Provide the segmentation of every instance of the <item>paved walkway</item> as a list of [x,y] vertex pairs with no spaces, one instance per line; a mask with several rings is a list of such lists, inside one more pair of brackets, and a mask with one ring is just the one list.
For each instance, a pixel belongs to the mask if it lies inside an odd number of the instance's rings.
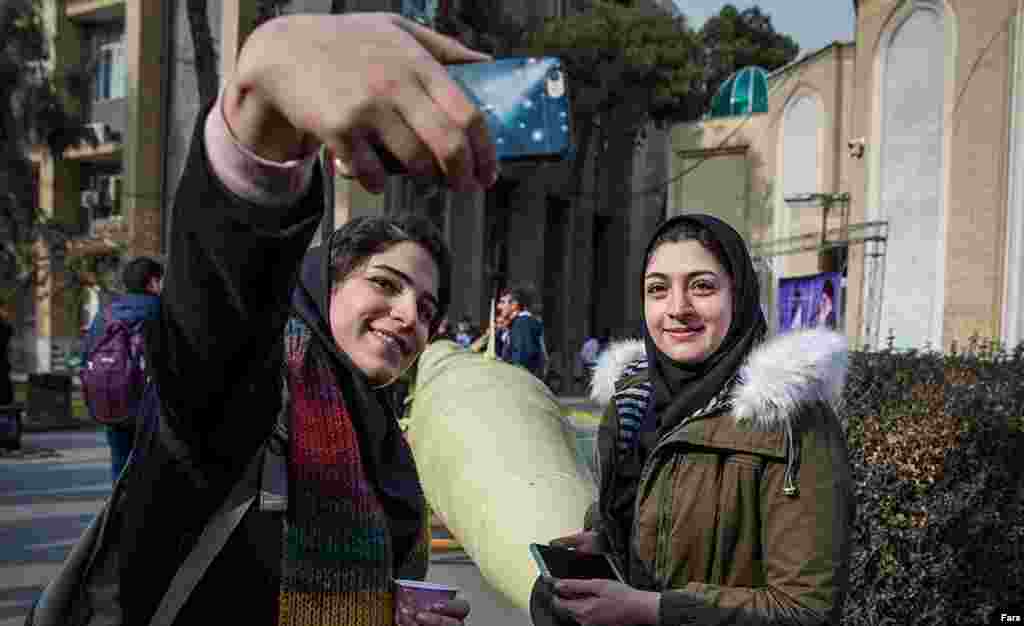
[[[56,454],[28,456],[17,459],[0,457],[0,556],[0,626],[22,626],[27,611],[45,584],[57,571],[66,555],[105,500],[111,488],[109,477],[109,451],[101,431],[76,430],[25,434],[26,450],[49,451]],[[528,616],[490,586],[474,563],[460,550],[445,550],[432,554],[428,580],[456,586],[472,607],[469,623],[490,626],[530,626]],[[438,528],[437,535],[451,537]]]

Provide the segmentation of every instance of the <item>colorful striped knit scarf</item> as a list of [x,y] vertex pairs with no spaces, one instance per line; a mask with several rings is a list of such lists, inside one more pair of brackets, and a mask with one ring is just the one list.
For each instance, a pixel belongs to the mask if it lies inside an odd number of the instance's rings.
[[[371,483],[367,479],[360,452],[358,435],[328,360],[321,349],[312,346],[310,331],[300,320],[291,319],[285,333],[291,407],[289,475],[289,512],[285,523],[279,618],[279,625],[393,626],[392,584],[394,558],[388,519]],[[426,551],[419,545],[410,557],[424,563],[420,570],[425,572]],[[370,419],[388,419],[384,415]]]

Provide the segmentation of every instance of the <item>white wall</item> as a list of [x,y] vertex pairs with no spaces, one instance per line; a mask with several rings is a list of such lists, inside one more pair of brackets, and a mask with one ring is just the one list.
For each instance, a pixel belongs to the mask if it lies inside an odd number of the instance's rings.
[[897,347],[941,346],[941,328],[944,252],[943,245],[943,159],[945,72],[945,33],[942,13],[923,2],[894,30],[891,38],[880,51],[882,64],[880,112],[881,118],[880,195],[876,209],[878,217],[890,222],[879,337],[882,343],[892,330]]
[[[808,91],[797,91],[786,105],[782,128],[781,181],[777,192],[774,225],[774,237],[779,239],[800,235],[800,210],[812,210],[790,205],[784,199],[792,196],[820,192],[821,143],[820,139],[823,115],[821,102],[817,95]],[[789,274],[789,259],[784,256],[775,260],[775,268],[780,276]]]
[[1010,146],[1008,180],[1006,282],[1004,286],[1004,297],[1002,326],[1002,340],[1011,348],[1024,341],[1024,14],[1019,11],[1012,30],[1013,60],[1010,95]]

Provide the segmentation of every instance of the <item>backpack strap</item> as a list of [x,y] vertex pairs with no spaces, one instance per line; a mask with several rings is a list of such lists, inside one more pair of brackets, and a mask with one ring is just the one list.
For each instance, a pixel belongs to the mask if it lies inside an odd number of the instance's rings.
[[82,357],[83,361],[87,361],[91,358],[91,354],[104,331],[112,316],[112,309],[113,303],[112,299],[98,309],[82,343]]
[[192,550],[173,578],[159,606],[150,622],[150,626],[171,626],[182,607],[210,565],[226,544],[229,538],[256,499],[260,469],[265,455],[266,444],[262,444],[250,461],[242,479],[235,484],[226,500],[208,522]]
[[615,438],[615,445],[620,456],[626,455],[635,444],[642,425],[652,404],[651,400],[654,390],[654,386],[649,380],[645,379],[636,383],[616,389],[612,397],[615,404],[615,410],[618,414],[618,431]]
[[259,484],[259,511],[264,512],[286,512],[288,507],[288,460],[290,401],[287,380],[285,380],[282,389],[282,403],[274,429],[267,441]]

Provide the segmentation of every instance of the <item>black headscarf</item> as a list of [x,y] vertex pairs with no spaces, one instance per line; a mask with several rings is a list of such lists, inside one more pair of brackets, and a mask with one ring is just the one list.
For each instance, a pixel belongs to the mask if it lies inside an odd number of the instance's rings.
[[335,343],[329,323],[331,279],[332,272],[330,254],[332,238],[345,235],[345,227],[334,232],[326,244],[312,249],[305,256],[298,283],[292,295],[292,307],[319,340],[317,348],[323,350],[331,363],[359,440],[361,458],[367,475],[389,519],[396,561],[400,563],[414,546],[422,529],[421,524],[424,502],[416,468],[409,448],[405,444],[386,391],[375,389],[367,377]]
[[648,356],[650,377],[654,387],[654,410],[658,419],[658,432],[664,432],[707,405],[733,377],[754,347],[763,339],[767,326],[761,306],[758,279],[746,244],[741,236],[725,222],[709,215],[689,214],[666,221],[656,231],[648,244],[644,257],[644,273],[654,245],[664,233],[684,222],[707,229],[720,245],[725,256],[726,270],[732,279],[734,311],[730,328],[721,345],[709,358],[699,364],[683,364],[675,361],[658,349],[644,324],[646,352]]

